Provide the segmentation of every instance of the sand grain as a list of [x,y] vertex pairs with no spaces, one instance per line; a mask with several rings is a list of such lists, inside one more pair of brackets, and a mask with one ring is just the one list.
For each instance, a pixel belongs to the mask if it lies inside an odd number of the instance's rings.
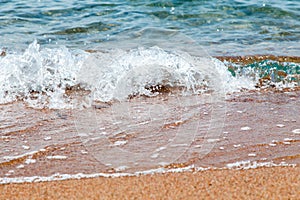
[[138,177],[98,178],[75,180],[59,181],[35,183],[12,184],[0,185],[0,199],[300,199],[300,167],[272,167],[270,168],[262,168],[246,170],[211,170],[199,172],[169,173],[165,174],[143,175]]

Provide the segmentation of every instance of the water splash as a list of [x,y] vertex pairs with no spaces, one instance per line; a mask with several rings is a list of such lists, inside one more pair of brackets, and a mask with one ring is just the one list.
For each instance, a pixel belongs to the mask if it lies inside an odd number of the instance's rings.
[[246,65],[240,64],[236,64],[228,62],[225,62],[225,65],[228,66],[230,71],[234,77],[243,79],[245,77],[252,79],[252,81],[256,83],[256,87],[263,88],[274,87],[279,89],[286,88],[291,88],[300,86],[300,66],[298,63],[288,62],[282,62],[271,60],[266,59],[259,62],[254,62]]
[[7,103],[19,100],[23,100],[30,106],[36,108],[41,108],[45,107],[54,108],[64,108],[69,107],[68,104],[69,99],[66,96],[65,92],[66,88],[76,84],[76,75],[86,54],[84,52],[80,52],[80,54],[76,54],[65,47],[50,49],[46,48],[42,50],[36,40],[21,54],[17,53],[7,55],[0,59],[0,66],[1,70],[0,79],[0,103]]
[[155,46],[148,48],[142,48],[132,49],[128,51],[120,50],[114,50],[103,53],[99,52],[90,56],[85,62],[79,75],[78,80],[91,86],[95,100],[102,101],[109,101],[115,99],[120,100],[124,100],[128,97],[137,95],[154,96],[159,94],[159,88],[182,88],[179,93],[183,95],[200,94],[209,90],[209,85],[211,81],[213,70],[210,65],[213,61],[209,58],[199,58],[191,56],[186,53],[178,51],[171,52]]
[[81,50],[72,50],[65,47],[51,48],[43,48],[35,41],[22,53],[10,53],[0,59],[0,104],[8,103],[20,100],[24,101],[28,106],[35,108],[51,108],[60,109],[86,106],[91,106],[94,101],[106,102],[116,100],[122,101],[137,95],[152,96],[158,95],[162,92],[176,93],[178,95],[196,95],[212,91],[221,91],[225,93],[229,93],[245,89],[253,89],[257,86],[288,87],[299,86],[299,65],[295,63],[280,63],[276,61],[267,60],[246,65],[241,65],[225,62],[203,55],[197,56],[195,52],[188,52],[187,47],[174,49],[160,47],[156,45],[140,46],[133,46],[128,49],[108,48],[93,53],[89,53]]

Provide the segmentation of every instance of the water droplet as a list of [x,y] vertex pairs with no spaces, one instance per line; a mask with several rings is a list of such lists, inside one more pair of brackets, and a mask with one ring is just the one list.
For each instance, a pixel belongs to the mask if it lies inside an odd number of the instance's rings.
[[113,145],[118,146],[124,145],[128,142],[126,141],[117,141],[113,143],[115,144]]
[[30,149],[30,147],[25,145],[22,145],[22,147],[25,151],[26,150]]
[[295,129],[291,132],[295,134],[300,134],[300,129]]
[[241,130],[244,131],[251,130],[251,128],[247,126],[245,127],[241,127]]
[[282,128],[286,126],[282,124],[281,124],[279,124],[275,125],[280,128]]
[[26,165],[27,164],[31,164],[36,163],[36,160],[34,159],[29,159],[31,158],[25,160]]
[[20,169],[21,169],[25,167],[22,163],[21,165],[19,165],[15,168]]
[[47,136],[49,137],[45,137],[44,140],[47,141],[52,139],[51,136]]
[[88,152],[84,150],[81,150],[81,154],[88,154]]

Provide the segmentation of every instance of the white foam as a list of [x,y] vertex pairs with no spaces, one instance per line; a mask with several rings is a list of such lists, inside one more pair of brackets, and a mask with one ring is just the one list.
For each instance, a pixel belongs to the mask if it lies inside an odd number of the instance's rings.
[[121,141],[115,141],[114,144],[116,146],[121,146],[126,144],[128,142],[123,140]]
[[36,163],[36,159],[33,159],[29,158],[25,160],[25,164],[32,164]]
[[[73,179],[92,178],[100,177],[111,178],[129,176],[135,176],[151,174],[162,173],[177,173],[182,172],[193,171],[194,167],[192,166],[187,166],[189,167],[171,169],[159,168],[150,170],[140,171],[133,173],[101,173],[85,174],[81,173],[75,174],[61,174],[57,173],[50,176],[37,176],[25,177],[7,178],[9,177],[0,178],[0,184],[17,183],[24,183],[29,182],[27,183],[38,182],[54,181],[65,180]],[[210,168],[197,168],[198,171],[202,171]]]
[[153,154],[149,157],[154,158],[158,158],[159,154],[160,153],[156,153],[154,154]]
[[300,134],[300,129],[295,129],[291,132],[295,134]]
[[24,145],[22,145],[22,148],[25,150],[29,150],[30,148],[30,146]]
[[241,127],[242,132],[243,131],[247,131],[252,129],[251,128],[247,126],[245,127]]
[[154,151],[158,152],[163,150],[167,148],[163,146],[158,148]]
[[50,159],[59,160],[63,160],[67,159],[67,156],[59,155],[56,155],[52,156],[48,156],[45,158],[52,160]]
[[272,167],[287,166],[296,167],[296,164],[288,164],[284,162],[279,163],[281,164],[276,164],[272,162],[258,162],[256,161],[252,162],[249,160],[245,161],[240,161],[232,163],[230,163],[226,165],[228,169],[254,169],[260,167]]
[[239,91],[242,89],[254,89],[256,81],[252,80],[251,80],[250,76],[244,76],[246,75],[233,77],[225,66],[221,61],[217,59],[213,59],[215,66],[222,78],[222,84],[224,84],[224,89],[226,93],[230,93]]
[[6,161],[10,161],[22,158],[29,156],[31,156],[39,152],[37,151],[30,151],[32,152],[28,152],[20,155],[14,156],[5,156],[2,158]]
[[53,138],[50,136],[48,136],[43,139],[46,141],[51,140]]
[[212,139],[207,139],[207,142],[210,143],[214,143],[220,141],[220,139],[218,138],[210,138]]
[[[259,79],[259,73],[253,69],[246,67],[242,73],[238,73],[234,78],[222,62],[217,59],[211,58],[206,54],[202,52],[194,52],[195,46],[185,52],[176,49],[176,44],[174,48],[166,48],[155,46],[146,47],[135,45],[135,47],[124,50],[120,49],[105,49],[96,53],[89,53],[79,50],[71,50],[63,46],[51,49],[47,48],[42,48],[35,40],[25,52],[10,54],[0,58],[0,104],[11,102],[21,99],[26,102],[29,106],[36,108],[56,108],[60,109],[77,107],[82,108],[92,106],[94,101],[101,101],[105,102],[113,100],[124,100],[131,96],[137,95],[156,96],[159,92],[151,92],[149,87],[154,86],[163,86],[180,88],[183,95],[198,94],[204,93],[208,91],[214,91],[221,92],[222,94],[235,92],[244,89],[254,89]],[[78,86],[89,94],[80,94],[80,97],[72,97],[66,94],[66,89],[74,86]],[[279,87],[290,87],[292,83],[287,84],[283,86],[282,83],[275,83]],[[244,111],[238,111],[240,114]]]
[[[158,94],[157,92],[151,92],[148,87],[161,85],[164,86],[182,88],[181,94],[185,95],[198,94],[213,90],[219,92],[226,93],[240,90],[242,88],[253,88],[254,82],[246,77],[238,78],[232,76],[225,65],[218,60],[207,57],[200,57],[192,56],[185,52],[160,48],[156,46],[148,47],[133,48],[129,50],[112,49],[105,52],[89,53],[78,50],[72,50],[62,47],[50,49],[41,47],[35,40],[24,53],[20,53],[10,54],[0,59],[0,104],[11,102],[21,99],[26,102],[29,106],[36,108],[54,108],[61,109],[79,107],[79,108],[91,106],[95,100],[106,102],[114,99],[123,100],[133,95],[139,95],[154,96]],[[73,86],[80,86],[81,89],[91,92],[87,94],[83,94],[79,97],[73,97],[66,95],[66,89]]]
[[65,97],[65,91],[66,87],[76,84],[76,76],[77,72],[80,68],[81,62],[86,55],[82,52],[79,54],[71,53],[68,48],[63,47],[52,49],[47,49],[49,48],[42,49],[38,43],[35,40],[24,53],[20,53],[10,54],[0,59],[0,68],[1,72],[0,77],[0,103],[6,103],[14,101],[18,99],[23,99],[29,106],[37,108],[49,107],[50,108],[62,108],[71,107],[67,105],[68,100]]
[[[277,164],[270,162],[255,162],[257,161],[252,162],[248,160],[249,161],[240,161],[233,163],[227,164],[225,168],[210,168],[194,167],[193,165],[181,168],[165,169],[167,168],[160,168],[148,170],[131,173],[119,173],[121,172],[113,173],[98,173],[86,174],[82,173],[74,174],[61,174],[57,173],[49,176],[40,176],[22,177],[18,177],[12,178],[6,177],[0,178],[0,184],[19,183],[45,182],[50,181],[57,181],[74,179],[91,178],[103,177],[106,178],[114,178],[128,176],[133,176],[148,175],[162,173],[174,173],[202,171],[213,169],[219,169],[223,170],[230,169],[235,169],[239,170],[248,169],[254,169],[260,167],[278,167],[282,166],[287,167],[296,167],[296,164],[288,164],[284,162]],[[123,169],[126,165],[121,167]]]
[[88,154],[88,152],[84,150],[81,150],[81,154],[86,155],[84,154]]
[[128,166],[120,166],[116,168],[115,167],[116,172],[124,171],[125,170],[129,168]]
[[[196,58],[185,53],[176,51],[170,52],[155,46],[154,47],[144,48],[142,47],[125,51],[118,49],[112,50],[104,53],[100,52],[90,55],[83,65],[82,70],[79,74],[78,78],[81,82],[86,83],[93,92],[93,96],[96,100],[103,101],[109,101],[113,99],[124,100],[129,96],[139,94],[149,96],[154,96],[158,94],[157,92],[151,93],[147,87],[155,86],[159,85],[171,87],[185,87],[184,94],[198,94],[204,92],[209,85],[209,81],[213,79],[212,75],[219,76],[219,71],[215,66],[213,62],[210,58]],[[226,70],[224,64],[222,67]]]
[[21,169],[25,167],[23,164],[21,164],[16,167],[17,169]]

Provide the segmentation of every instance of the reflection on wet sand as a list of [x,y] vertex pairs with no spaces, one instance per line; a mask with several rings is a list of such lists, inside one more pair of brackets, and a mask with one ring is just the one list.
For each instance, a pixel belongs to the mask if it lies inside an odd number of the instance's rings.
[[[131,99],[125,110],[134,111],[137,113],[122,113],[115,111],[122,103],[99,109],[90,109],[91,113],[95,120],[86,126],[94,125],[95,132],[81,132],[78,128],[78,119],[85,114],[82,110],[68,110],[32,109],[20,102],[0,106],[1,128],[0,177],[38,176],[49,176],[53,174],[99,173],[132,172],[159,168],[163,167],[167,169],[190,166],[199,167],[223,167],[245,165],[251,165],[251,163],[273,163],[300,164],[299,148],[300,144],[300,136],[296,130],[299,130],[300,90],[293,89],[289,91],[249,91],[227,95],[225,103],[226,109],[222,131],[216,139],[207,134],[210,128],[213,104],[219,104],[210,100],[209,95],[198,95],[194,97],[163,97],[159,96],[150,98],[136,97]],[[100,151],[108,152],[108,149],[116,147],[130,154],[140,153],[139,162],[145,162],[145,165],[135,164],[120,158],[122,165],[117,167],[113,164],[113,160],[106,160],[111,156],[99,157]],[[157,109],[147,110],[150,103],[154,105],[171,105],[172,110]],[[155,162],[162,154],[167,162]],[[191,134],[189,139],[177,136],[186,133]],[[188,98],[197,98],[197,101],[188,101]],[[212,148],[210,152],[206,152],[204,147]],[[111,158],[117,159],[118,155],[112,155]],[[171,143],[177,137],[177,143]],[[152,157],[142,157],[143,154]],[[158,110],[162,112],[160,118]]]

